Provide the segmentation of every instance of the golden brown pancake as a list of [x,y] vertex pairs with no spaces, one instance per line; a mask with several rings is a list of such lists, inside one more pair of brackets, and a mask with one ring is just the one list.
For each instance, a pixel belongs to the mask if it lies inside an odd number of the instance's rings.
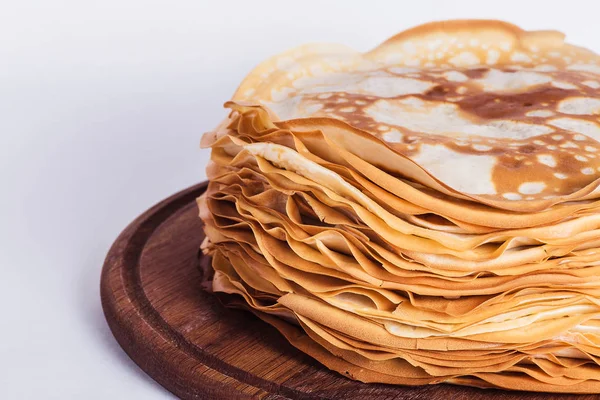
[[428,24],[402,32],[365,54],[334,44],[301,46],[265,61],[247,76],[226,106],[231,113],[215,130],[204,135],[201,145],[212,148],[208,189],[198,202],[207,237],[201,249],[212,258],[211,272],[205,278],[211,291],[226,293],[230,306],[247,308],[280,331],[292,344],[332,369],[360,381],[412,385],[446,382],[483,387],[555,392],[600,393],[600,125],[600,58],[593,52],[565,43],[563,34],[552,31],[528,32],[501,21],[448,21]]

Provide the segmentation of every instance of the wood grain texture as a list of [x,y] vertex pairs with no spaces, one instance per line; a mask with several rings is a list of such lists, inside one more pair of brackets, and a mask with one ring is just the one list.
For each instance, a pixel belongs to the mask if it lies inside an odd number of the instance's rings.
[[184,399],[332,399],[425,400],[434,399],[455,400],[478,399],[521,400],[596,399],[595,395],[580,396],[486,390],[448,385],[433,385],[418,387],[404,387],[380,384],[366,384],[350,380],[326,368],[289,345],[277,331],[248,312],[224,308],[213,295],[201,291],[198,261],[203,259],[197,250],[204,236],[194,200],[207,188],[204,182],[174,195],[148,210],[129,225],[116,240],[106,258],[101,279],[101,297],[106,319],[116,339],[130,357],[149,375],[174,394]]

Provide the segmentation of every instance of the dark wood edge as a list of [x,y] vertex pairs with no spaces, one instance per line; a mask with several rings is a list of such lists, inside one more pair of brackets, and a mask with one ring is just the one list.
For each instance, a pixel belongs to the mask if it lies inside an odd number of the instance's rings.
[[[198,373],[194,378],[195,386],[190,388],[189,381],[182,378],[195,372],[176,367],[180,365],[172,359],[178,357],[187,358],[190,354],[181,347],[186,344],[168,325],[152,307],[145,295],[140,283],[139,268],[139,259],[144,245],[156,228],[176,211],[189,204],[206,190],[207,182],[203,182],[173,195],[152,207],[130,223],[113,244],[106,257],[101,276],[100,292],[102,305],[107,322],[117,341],[132,360],[143,370],[160,384],[176,395],[183,398],[209,398],[214,394],[226,392],[231,390],[220,382],[209,378],[207,374]],[[203,353],[200,362],[210,368],[204,360],[212,356]],[[238,394],[236,398],[249,398]]]
[[[278,398],[313,399],[320,398],[274,383],[230,365],[187,342],[180,333],[170,327],[153,307],[145,294],[141,283],[139,265],[141,254],[145,244],[157,228],[167,219],[191,206],[195,206],[195,199],[206,190],[208,182],[203,182],[179,192],[158,203],[131,222],[115,241],[108,253],[102,269],[100,288],[101,301],[106,320],[116,340],[130,358],[146,373],[164,387],[179,397],[187,399],[223,398],[223,394],[227,392],[227,399],[247,399],[252,397],[233,390],[237,387],[250,386],[257,389],[263,398]],[[189,365],[179,362],[193,356],[199,366],[210,370],[210,374],[189,369]],[[232,379],[238,383],[231,383]]]

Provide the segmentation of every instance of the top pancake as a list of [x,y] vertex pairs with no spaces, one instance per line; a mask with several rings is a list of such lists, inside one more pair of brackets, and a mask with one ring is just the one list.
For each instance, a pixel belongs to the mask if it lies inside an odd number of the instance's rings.
[[600,130],[598,116],[600,109],[600,57],[590,51],[564,43],[562,34],[554,31],[527,32],[513,25],[497,21],[449,21],[428,24],[400,33],[369,52],[360,53],[341,45],[306,45],[274,57],[262,63],[245,79],[233,97],[235,104],[264,106],[274,121],[301,120],[282,126],[291,129],[345,130],[345,135],[368,135],[379,144],[410,160],[440,184],[455,192],[489,204],[511,203],[510,209],[531,208],[535,203],[547,207],[560,202],[597,198],[600,173]]

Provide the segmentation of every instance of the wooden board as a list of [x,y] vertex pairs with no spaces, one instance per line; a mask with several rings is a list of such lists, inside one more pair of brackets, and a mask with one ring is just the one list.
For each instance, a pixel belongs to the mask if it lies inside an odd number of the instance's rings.
[[101,281],[101,297],[106,319],[116,339],[131,358],[148,374],[171,392],[184,399],[244,399],[248,398],[277,399],[376,399],[451,400],[484,399],[516,400],[592,399],[597,396],[579,396],[486,390],[448,385],[433,385],[418,387],[404,387],[380,384],[366,384],[350,380],[326,368],[289,345],[277,331],[248,312],[226,309],[211,295],[201,291],[198,248],[203,238],[202,225],[197,215],[195,200],[206,188],[206,182],[178,193],[156,205],[132,222],[121,234],[113,245],[105,261]]

